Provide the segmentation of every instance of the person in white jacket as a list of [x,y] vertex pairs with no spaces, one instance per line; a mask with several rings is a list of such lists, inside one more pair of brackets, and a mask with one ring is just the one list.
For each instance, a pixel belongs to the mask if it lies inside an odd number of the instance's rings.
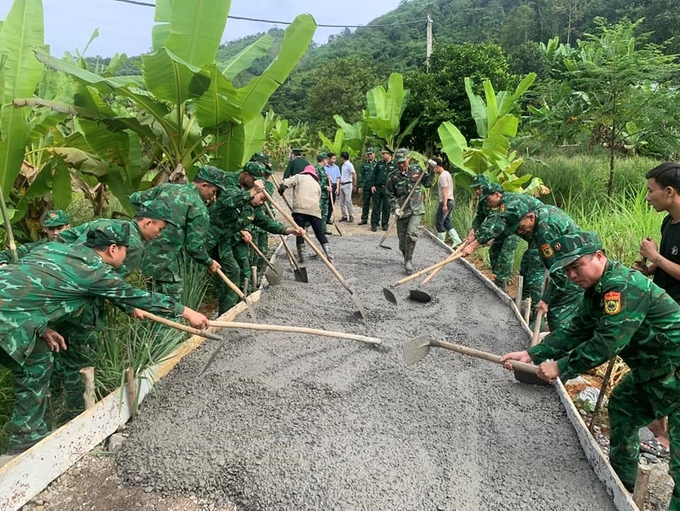
[[[334,259],[329,249],[329,242],[324,232],[321,212],[319,204],[321,191],[317,174],[315,168],[311,165],[304,168],[302,172],[294,176],[281,181],[278,192],[282,195],[289,187],[292,191],[292,200],[293,218],[300,227],[305,228],[310,224],[317,239],[322,246],[328,260]],[[301,236],[296,239],[299,262],[304,262],[304,240]]]

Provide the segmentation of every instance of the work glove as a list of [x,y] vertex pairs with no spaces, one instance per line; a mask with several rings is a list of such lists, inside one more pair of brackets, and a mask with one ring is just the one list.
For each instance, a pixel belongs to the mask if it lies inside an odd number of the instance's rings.
[[284,195],[285,189],[284,187],[280,186],[278,189],[278,193],[282,196]]
[[431,159],[430,158],[427,162],[427,168],[428,172],[429,172],[433,171],[436,167],[437,165],[435,161]]
[[404,213],[402,209],[398,207],[399,208],[396,208],[394,212],[395,216],[399,219],[400,218],[404,215]]

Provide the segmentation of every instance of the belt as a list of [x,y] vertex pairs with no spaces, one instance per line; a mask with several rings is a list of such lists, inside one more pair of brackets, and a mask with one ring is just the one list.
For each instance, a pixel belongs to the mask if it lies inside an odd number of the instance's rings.
[[341,182],[341,186],[342,185],[352,184],[352,182]]

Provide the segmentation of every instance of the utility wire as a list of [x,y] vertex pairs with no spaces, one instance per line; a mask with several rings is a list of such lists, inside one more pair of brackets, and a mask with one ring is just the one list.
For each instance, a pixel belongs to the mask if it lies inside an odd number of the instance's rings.
[[[356,25],[326,24],[317,24],[317,27],[328,28],[374,28],[400,26],[425,23],[428,20],[415,20],[415,21],[384,24]],[[281,25],[289,25],[293,22],[270,20],[262,19],[229,15],[228,18],[231,19]],[[124,3],[149,7],[155,7],[155,4],[134,0],[115,0],[113,1]]]

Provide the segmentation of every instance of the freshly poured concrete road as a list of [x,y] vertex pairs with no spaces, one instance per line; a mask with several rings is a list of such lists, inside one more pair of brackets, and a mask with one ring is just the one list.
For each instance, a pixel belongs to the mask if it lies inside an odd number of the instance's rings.
[[[317,259],[307,263],[310,284],[296,283],[288,271],[282,285],[266,290],[257,306],[260,321],[358,333],[385,339],[380,348],[355,342],[290,334],[224,331],[229,341],[204,376],[198,375],[217,343],[209,340],[160,383],[157,394],[144,403],[119,460],[119,470],[129,482],[172,493],[195,492],[206,497],[231,499],[240,510],[259,511],[366,510],[370,511],[611,510],[613,505],[588,463],[556,394],[551,387],[535,387],[516,382],[511,373],[494,364],[437,349],[415,366],[404,366],[401,345],[416,335],[459,343],[500,354],[527,346],[528,340],[510,310],[459,262],[445,268],[425,289],[436,297],[429,305],[408,301],[409,283],[397,289],[398,307],[386,302],[380,289],[403,276],[400,251],[377,248],[378,237],[331,237],[337,267],[371,311],[369,320],[361,321],[348,294]],[[429,239],[419,239],[414,260],[418,270],[443,258],[446,254]]]

